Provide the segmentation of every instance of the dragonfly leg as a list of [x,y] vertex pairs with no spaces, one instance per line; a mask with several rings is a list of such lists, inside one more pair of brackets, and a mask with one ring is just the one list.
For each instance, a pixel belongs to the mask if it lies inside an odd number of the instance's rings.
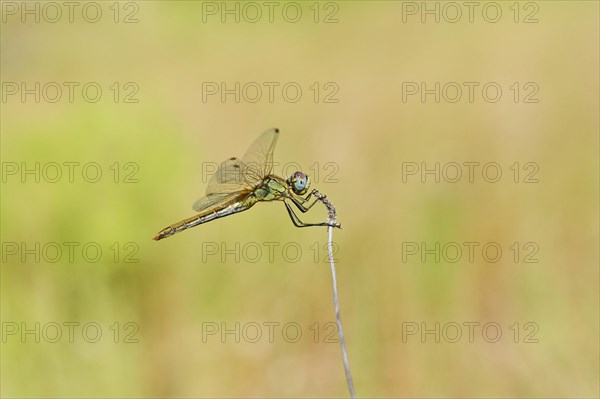
[[[318,190],[314,189],[305,197],[303,197],[299,195],[295,195],[296,199],[303,204],[310,200],[310,199],[314,194],[314,193]],[[325,198],[326,198],[326,196],[322,196]],[[315,202],[317,202],[316,200]]]
[[292,208],[288,203],[284,201],[284,203],[286,207],[292,221],[296,227],[300,227],[323,226],[329,226],[341,228],[340,224],[327,222],[317,223],[308,223],[302,222],[299,218],[295,213]]
[[296,195],[290,196],[290,198],[297,208],[304,213],[305,213],[310,209],[318,202],[319,202],[319,199],[315,198],[315,199],[310,205],[306,206],[305,207],[304,203],[309,202],[308,201],[312,195],[312,191],[306,198],[301,197]]
[[314,193],[315,190],[312,190],[306,197],[305,199],[304,197],[297,195],[296,198],[302,203],[304,203],[308,201]]

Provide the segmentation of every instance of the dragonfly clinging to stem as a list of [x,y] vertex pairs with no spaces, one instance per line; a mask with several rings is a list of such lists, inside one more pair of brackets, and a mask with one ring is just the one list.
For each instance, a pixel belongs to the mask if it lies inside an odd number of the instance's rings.
[[[333,220],[320,223],[308,223],[302,222],[294,210],[293,205],[304,214],[317,202],[322,201],[321,195],[315,190],[306,195],[310,184],[309,176],[298,170],[286,179],[272,174],[273,166],[273,152],[279,136],[279,129],[270,129],[263,133],[251,146],[242,159],[233,157],[223,161],[209,182],[205,196],[194,203],[193,209],[198,212],[196,215],[164,228],[155,236],[153,240],[161,240],[187,229],[220,218],[244,211],[261,201],[282,201],[285,205],[292,222],[298,227],[323,226],[342,227]],[[311,204],[310,199],[314,194],[315,198]]]

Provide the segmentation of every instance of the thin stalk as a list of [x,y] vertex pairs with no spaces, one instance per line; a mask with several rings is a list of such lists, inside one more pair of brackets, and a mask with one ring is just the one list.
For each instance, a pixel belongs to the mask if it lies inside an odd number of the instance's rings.
[[328,226],[328,255],[332,279],[333,297],[335,313],[344,366],[346,379],[351,398],[354,399],[356,398],[353,381],[350,369],[348,357],[342,325],[338,295],[336,273],[335,264],[333,256],[333,242],[332,238],[333,230],[333,225],[340,226],[336,224],[336,213],[335,208],[331,202],[326,197],[316,190],[312,192],[320,201],[324,203],[328,210],[329,216],[328,221],[332,224]]

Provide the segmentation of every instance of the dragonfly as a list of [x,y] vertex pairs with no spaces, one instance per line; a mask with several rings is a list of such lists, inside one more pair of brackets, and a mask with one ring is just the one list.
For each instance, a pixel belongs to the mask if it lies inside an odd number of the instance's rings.
[[[309,176],[298,170],[286,179],[273,174],[273,154],[279,135],[279,129],[275,128],[266,131],[253,143],[241,159],[234,157],[228,159],[221,163],[216,172],[209,181],[205,197],[199,199],[193,204],[193,208],[198,214],[166,227],[156,234],[153,240],[160,240],[204,223],[247,210],[259,202],[282,201],[285,205],[288,213],[295,227],[326,226],[341,228],[340,224],[332,220],[320,223],[305,223],[298,216],[292,206],[304,213],[311,209],[316,202],[323,201],[323,197],[315,189],[306,195],[310,185]],[[314,201],[310,201],[314,194]]]

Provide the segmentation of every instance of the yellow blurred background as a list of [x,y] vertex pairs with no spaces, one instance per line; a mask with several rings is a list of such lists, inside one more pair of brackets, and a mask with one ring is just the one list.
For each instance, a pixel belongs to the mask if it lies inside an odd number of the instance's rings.
[[[78,3],[71,10],[62,3],[2,2],[1,49],[2,263],[1,274],[1,393],[3,397],[347,397],[339,345],[335,339],[330,270],[325,260],[326,229],[295,229],[281,203],[258,204],[252,210],[195,228],[159,242],[150,240],[162,227],[193,215],[191,204],[205,193],[209,169],[230,156],[241,156],[259,134],[272,126],[281,130],[274,161],[298,163],[335,205],[343,228],[334,232],[342,316],[354,382],[359,397],[599,397],[598,249],[599,5],[593,1],[477,2],[472,10],[462,3],[385,1],[269,3],[163,1]],[[324,221],[327,211],[319,205],[302,217],[308,221]],[[458,164],[463,176],[454,179]]]

